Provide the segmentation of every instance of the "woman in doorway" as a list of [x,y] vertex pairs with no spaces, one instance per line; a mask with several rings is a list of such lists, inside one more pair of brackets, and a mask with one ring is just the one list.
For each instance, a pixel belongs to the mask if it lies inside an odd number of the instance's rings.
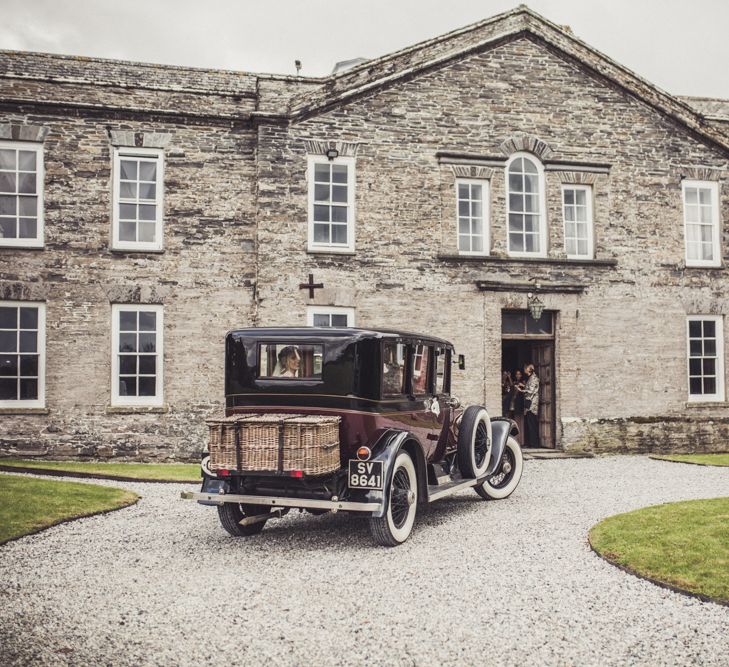
[[511,403],[513,402],[512,397],[514,386],[511,374],[505,370],[502,373],[502,415],[509,416],[511,408]]
[[539,448],[539,424],[538,420],[539,398],[539,389],[540,383],[539,378],[535,372],[534,365],[530,363],[523,368],[527,379],[524,390],[525,406],[524,414],[525,424],[524,447]]
[[523,445],[524,439],[524,411],[525,413],[524,399],[525,381],[521,370],[517,368],[514,372],[514,378],[511,396],[510,410],[508,414],[510,418],[514,420],[517,425],[519,432],[517,439],[520,445]]

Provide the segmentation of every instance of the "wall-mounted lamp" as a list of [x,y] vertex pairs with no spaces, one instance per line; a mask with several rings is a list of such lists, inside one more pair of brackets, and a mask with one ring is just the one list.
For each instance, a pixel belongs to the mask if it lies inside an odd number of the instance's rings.
[[338,157],[339,155],[339,151],[335,148],[329,148],[326,152],[325,154],[327,158],[331,161]]
[[528,293],[527,298],[527,306],[529,310],[531,317],[535,320],[539,320],[543,313],[545,306],[543,302],[539,298],[537,294]]

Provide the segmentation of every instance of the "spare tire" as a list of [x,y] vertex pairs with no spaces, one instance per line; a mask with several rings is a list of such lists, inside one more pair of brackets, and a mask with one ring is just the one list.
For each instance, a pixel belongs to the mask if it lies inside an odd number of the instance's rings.
[[469,406],[461,418],[458,435],[457,454],[459,469],[464,478],[477,478],[483,475],[489,467],[492,436],[491,421],[485,408],[481,406]]

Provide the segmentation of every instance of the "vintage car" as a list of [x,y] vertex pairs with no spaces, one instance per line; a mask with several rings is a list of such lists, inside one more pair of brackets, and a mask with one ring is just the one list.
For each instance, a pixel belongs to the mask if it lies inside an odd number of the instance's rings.
[[504,418],[490,419],[484,406],[470,406],[464,410],[450,392],[452,369],[457,367],[453,346],[443,339],[399,331],[307,327],[303,328],[252,328],[229,332],[226,338],[225,417],[209,420],[209,450],[203,461],[203,482],[201,493],[182,493],[183,497],[216,506],[222,526],[234,537],[258,534],[268,520],[285,515],[292,507],[316,513],[345,511],[368,519],[374,541],[392,547],[406,541],[414,526],[418,507],[470,487],[483,499],[503,499],[512,493],[521,479],[523,461],[514,422]]

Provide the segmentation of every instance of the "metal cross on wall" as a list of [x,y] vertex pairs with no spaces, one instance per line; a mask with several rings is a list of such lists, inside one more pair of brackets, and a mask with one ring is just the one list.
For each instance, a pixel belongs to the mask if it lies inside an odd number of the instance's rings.
[[311,272],[308,277],[308,283],[300,283],[299,286],[300,289],[309,289],[309,298],[312,299],[314,298],[314,290],[320,288],[324,287],[323,283],[314,283],[313,275]]

